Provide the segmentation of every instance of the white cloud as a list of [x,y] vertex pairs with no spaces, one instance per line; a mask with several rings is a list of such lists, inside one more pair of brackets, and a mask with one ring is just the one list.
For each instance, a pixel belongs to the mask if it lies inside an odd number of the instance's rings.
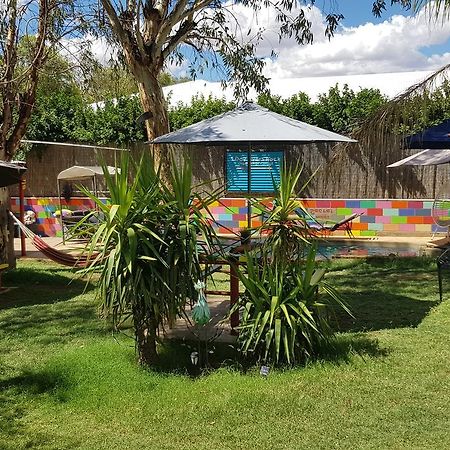
[[[428,56],[421,50],[434,45],[445,44],[450,37],[450,21],[431,21],[428,15],[423,11],[414,17],[396,15],[379,24],[368,23],[353,27],[341,27],[330,41],[324,36],[325,22],[324,15],[314,6],[309,13],[314,25],[314,41],[313,45],[297,46],[293,40],[283,41],[273,49],[279,54],[275,59],[266,58],[265,74],[272,78],[279,78],[391,72],[418,70],[432,70],[450,62],[450,53],[435,54]],[[266,29],[271,30],[275,29],[275,15],[272,13],[267,15]],[[262,55],[267,55],[268,43],[273,40],[269,38],[260,51]],[[239,12],[245,15],[244,9]],[[251,17],[249,12],[246,17]]]
[[[396,15],[381,23],[375,24],[370,22],[353,27],[340,27],[330,41],[325,35],[325,14],[317,7],[304,8],[307,17],[312,23],[314,44],[300,46],[292,39],[277,40],[279,25],[276,21],[276,11],[272,8],[262,8],[256,15],[253,10],[242,5],[230,3],[226,6],[230,13],[230,29],[244,40],[251,38],[259,30],[264,30],[264,39],[258,48],[258,56],[266,58],[265,74],[271,78],[286,78],[398,72],[426,70],[430,71],[450,62],[450,51],[427,56],[422,50],[434,45],[445,44],[450,38],[450,20],[442,21],[431,21],[429,15],[422,10],[416,17]],[[118,50],[110,47],[105,40],[89,36],[81,40],[73,40],[68,45],[72,53],[77,53],[75,47],[86,40],[90,43],[92,52],[99,61],[106,63]],[[188,63],[186,59],[180,66],[168,61],[167,69],[177,77],[187,74]],[[273,49],[279,55],[273,59],[269,57]],[[247,31],[250,27],[252,31],[247,37]]]

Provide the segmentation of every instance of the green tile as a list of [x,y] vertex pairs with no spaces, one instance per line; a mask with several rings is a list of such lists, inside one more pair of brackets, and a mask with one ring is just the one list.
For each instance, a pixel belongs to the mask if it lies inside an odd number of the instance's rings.
[[374,200],[361,200],[360,205],[361,208],[375,208],[376,206],[376,201]]
[[383,211],[383,215],[386,216],[398,216],[399,212],[399,210],[394,208],[384,208]]
[[347,215],[351,215],[353,213],[353,209],[351,208],[337,208],[336,210],[336,214],[339,215],[343,215],[343,216]]
[[368,230],[365,230],[361,231],[361,236],[376,236],[377,234],[377,232],[375,231]]
[[392,216],[391,221],[391,223],[396,224],[406,224],[407,222],[407,216]]

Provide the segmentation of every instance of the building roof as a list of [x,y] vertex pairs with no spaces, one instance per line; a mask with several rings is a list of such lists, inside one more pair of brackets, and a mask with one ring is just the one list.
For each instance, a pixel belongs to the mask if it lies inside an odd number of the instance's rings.
[[[272,95],[278,95],[282,98],[288,98],[300,92],[306,93],[310,98],[312,102],[316,102],[321,94],[326,94],[331,87],[338,85],[342,89],[344,85],[355,91],[367,88],[379,89],[381,93],[389,98],[393,98],[411,86],[423,80],[432,74],[432,71],[418,71],[412,72],[386,73],[317,77],[270,79],[269,88]],[[194,95],[202,95],[206,97],[224,98],[229,101],[234,101],[233,91],[231,87],[223,88],[220,82],[213,82],[197,79],[198,80],[168,86],[163,88],[164,94],[170,106],[174,107],[179,103],[190,104]],[[248,100],[257,100],[257,91],[251,90],[248,96]]]

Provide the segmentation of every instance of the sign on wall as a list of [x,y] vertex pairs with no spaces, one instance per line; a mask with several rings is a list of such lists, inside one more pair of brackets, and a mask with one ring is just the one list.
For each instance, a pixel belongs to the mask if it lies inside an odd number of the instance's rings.
[[[280,180],[280,172],[283,160],[283,151],[259,151],[257,152],[251,152],[250,169],[250,191],[253,193],[266,193],[274,191]],[[248,151],[227,151],[226,162],[227,188],[229,192],[249,192],[248,176],[249,172],[248,167]]]

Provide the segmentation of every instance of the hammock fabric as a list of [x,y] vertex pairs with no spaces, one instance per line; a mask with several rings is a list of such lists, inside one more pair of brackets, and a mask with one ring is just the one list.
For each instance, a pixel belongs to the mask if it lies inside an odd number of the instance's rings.
[[72,267],[85,268],[89,266],[92,261],[92,257],[91,259],[84,255],[73,255],[57,250],[49,245],[40,237],[34,233],[21,222],[10,212],[9,213],[21,230],[32,242],[35,247],[49,259],[59,264]]

